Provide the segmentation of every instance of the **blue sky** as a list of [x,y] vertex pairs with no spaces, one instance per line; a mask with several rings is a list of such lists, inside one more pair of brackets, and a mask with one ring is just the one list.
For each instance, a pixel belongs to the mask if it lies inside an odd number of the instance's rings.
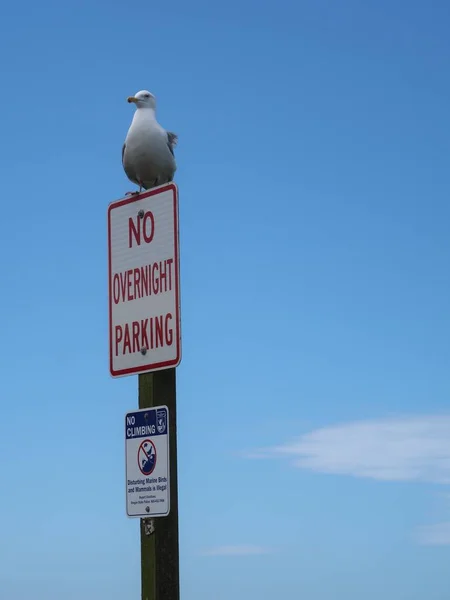
[[191,2],[127,5],[123,2],[25,2],[3,7],[0,21],[2,210],[0,222],[2,418],[0,424],[2,460],[0,595],[8,600],[134,598],[140,597],[138,523],[125,517],[123,414],[137,406],[137,378],[111,379],[108,372],[106,226],[107,205],[131,189],[120,164],[120,149],[133,113],[125,97],[145,87],[156,93],[160,123],[179,134],[177,183],[180,191],[183,360],[178,372],[181,583],[183,600],[233,600],[288,598],[367,600],[441,600],[449,597],[450,507],[450,325],[449,158],[450,154],[448,2],[386,0]]

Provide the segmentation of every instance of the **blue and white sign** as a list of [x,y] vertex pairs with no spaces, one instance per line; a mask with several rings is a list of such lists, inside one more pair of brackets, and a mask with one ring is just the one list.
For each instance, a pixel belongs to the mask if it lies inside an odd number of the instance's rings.
[[169,450],[169,411],[165,405],[131,412],[125,414],[126,474],[126,494],[127,516],[132,517],[157,517],[168,516],[170,509]]

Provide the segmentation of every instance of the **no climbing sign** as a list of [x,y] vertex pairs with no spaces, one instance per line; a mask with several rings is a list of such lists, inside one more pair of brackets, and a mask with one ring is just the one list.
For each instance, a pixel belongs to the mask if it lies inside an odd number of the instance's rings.
[[140,194],[111,203],[108,210],[109,306],[109,338],[110,372],[113,377],[149,372],[178,366],[181,358],[178,215],[178,192],[175,184],[171,183]]
[[125,415],[126,477],[126,498],[127,516],[132,517],[160,517],[167,516],[170,511],[170,481],[169,458],[169,411],[166,405],[129,412]]

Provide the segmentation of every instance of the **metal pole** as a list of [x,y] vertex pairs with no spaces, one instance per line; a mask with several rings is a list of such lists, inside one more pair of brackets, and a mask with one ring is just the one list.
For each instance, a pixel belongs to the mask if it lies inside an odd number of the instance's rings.
[[170,478],[170,514],[166,517],[140,519],[141,561],[141,576],[142,600],[179,600],[180,596],[179,587],[179,552],[178,529],[178,501],[177,458],[176,385],[176,368],[139,375],[139,409],[162,405],[166,405],[169,410],[169,444]]

